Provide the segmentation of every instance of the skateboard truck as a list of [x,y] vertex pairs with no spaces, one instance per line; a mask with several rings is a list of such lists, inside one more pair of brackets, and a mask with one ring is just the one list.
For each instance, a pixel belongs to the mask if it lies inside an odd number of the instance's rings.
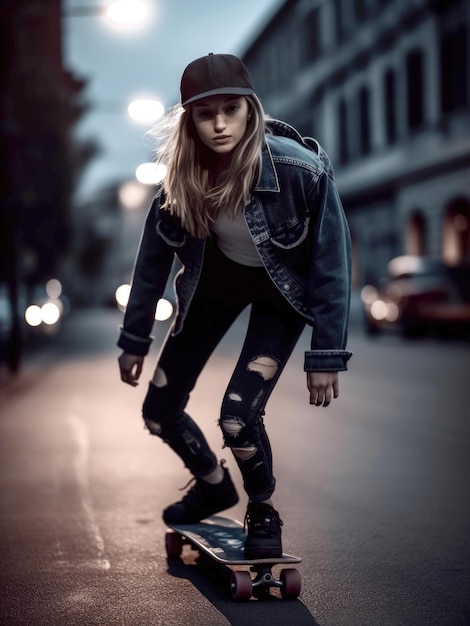
[[272,566],[276,563],[253,565],[249,569],[256,574],[254,580],[248,571],[232,571],[231,580],[231,594],[234,600],[248,600],[251,596],[260,597],[269,595],[270,588],[280,588],[281,596],[285,599],[295,599],[299,596],[301,589],[301,579],[299,571],[294,568],[285,568],[281,570],[279,580],[272,574]]

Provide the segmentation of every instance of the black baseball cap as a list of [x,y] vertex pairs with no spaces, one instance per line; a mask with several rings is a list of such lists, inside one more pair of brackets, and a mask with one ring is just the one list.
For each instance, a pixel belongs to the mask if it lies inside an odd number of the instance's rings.
[[184,70],[181,81],[181,101],[183,107],[192,102],[209,96],[226,94],[243,95],[251,95],[255,94],[249,73],[242,61],[234,55],[209,53],[208,55],[197,59],[190,63]]

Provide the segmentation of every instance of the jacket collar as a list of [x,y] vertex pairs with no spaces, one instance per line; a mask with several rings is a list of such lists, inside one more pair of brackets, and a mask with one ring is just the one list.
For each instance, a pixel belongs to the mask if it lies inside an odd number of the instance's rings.
[[269,134],[286,137],[294,140],[301,145],[305,147],[305,143],[300,133],[292,126],[280,120],[274,119],[267,119],[265,122],[266,132]]
[[260,174],[256,185],[253,191],[263,191],[280,192],[280,187],[279,182],[273,159],[272,153],[268,143],[265,139],[263,146],[260,161]]
[[[253,191],[265,191],[280,192],[280,187],[279,182],[268,140],[266,139],[263,146],[261,157],[261,172],[257,184]],[[267,136],[272,135],[286,137],[295,141],[302,146],[318,154],[320,150],[318,144],[314,139],[308,138],[303,138],[295,128],[280,120],[273,119],[269,119],[265,121],[266,133]]]

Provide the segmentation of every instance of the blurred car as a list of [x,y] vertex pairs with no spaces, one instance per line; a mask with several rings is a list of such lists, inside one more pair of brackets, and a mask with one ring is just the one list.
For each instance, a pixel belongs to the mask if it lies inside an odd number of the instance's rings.
[[361,299],[363,304],[366,333],[373,335],[388,328],[399,328],[404,336],[431,335],[450,335],[462,337],[470,337],[470,265],[448,266],[439,260],[426,257],[410,256],[401,256],[391,260],[388,265],[388,276],[377,285],[365,285],[361,292]]
[[[68,308],[68,301],[61,292],[47,293],[47,286],[36,285],[28,287],[21,285],[17,289],[17,303],[16,307],[20,316],[20,324],[24,331],[35,332],[39,334],[50,334],[58,329],[61,321]],[[7,338],[13,325],[14,307],[6,284],[0,284],[0,337]]]
[[45,286],[39,285],[26,286],[18,285],[16,291],[17,300],[12,302],[12,295],[5,283],[0,283],[0,364],[4,363],[13,371],[17,371],[22,351],[30,347],[37,339],[54,335],[59,331],[63,316],[68,312],[68,300],[61,292],[62,287],[58,280],[52,279]]

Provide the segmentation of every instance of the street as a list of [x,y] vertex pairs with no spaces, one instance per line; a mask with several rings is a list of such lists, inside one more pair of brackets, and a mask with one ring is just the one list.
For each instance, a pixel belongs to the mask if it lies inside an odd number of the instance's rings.
[[[197,566],[195,553],[185,553],[183,560],[166,558],[162,508],[183,496],[180,490],[191,478],[180,461],[162,441],[146,433],[141,418],[141,407],[160,343],[168,327],[161,324],[137,389],[120,383],[115,343],[121,314],[101,309],[76,313],[46,354],[38,354],[28,362],[19,378],[5,382],[0,389],[0,510],[1,582],[0,623],[7,625],[114,625],[217,626],[221,625],[417,626],[470,625],[470,383],[470,343],[429,339],[406,342],[392,335],[369,340],[358,325],[351,329],[349,347],[354,353],[347,372],[340,374],[340,396],[328,409],[309,406],[302,355],[309,342],[308,330],[303,336],[268,405],[265,419],[273,448],[277,486],[274,501],[284,522],[283,541],[286,552],[301,556],[302,592],[298,600],[284,602],[276,591],[269,600],[236,603],[230,598],[227,579],[219,569]],[[188,412],[197,419],[220,458],[226,458],[241,497],[230,513],[243,521],[246,503],[238,470],[228,450],[222,448],[217,421],[220,402],[236,358],[243,331],[243,318],[228,334],[209,363],[189,401]]]

